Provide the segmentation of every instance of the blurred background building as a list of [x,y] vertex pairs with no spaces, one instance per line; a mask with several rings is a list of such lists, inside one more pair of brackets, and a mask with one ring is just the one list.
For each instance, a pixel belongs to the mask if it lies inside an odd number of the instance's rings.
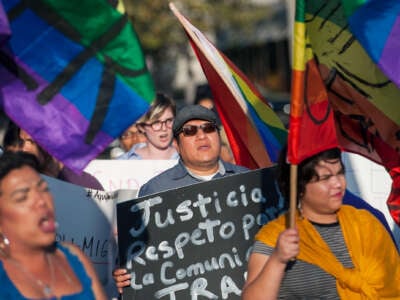
[[[279,115],[287,122],[287,114],[282,111],[289,102],[290,84],[290,60],[291,22],[293,1],[271,0],[233,0],[229,1],[197,0],[179,0],[173,2],[184,15],[212,41],[216,47],[235,63],[256,86],[259,90],[270,102]],[[156,88],[173,96],[180,103],[193,103],[197,87],[207,82],[200,65],[189,45],[188,40],[178,21],[168,9],[168,3],[163,0],[144,0],[140,1],[124,0],[126,10],[140,39],[147,57],[148,66],[153,76]]]

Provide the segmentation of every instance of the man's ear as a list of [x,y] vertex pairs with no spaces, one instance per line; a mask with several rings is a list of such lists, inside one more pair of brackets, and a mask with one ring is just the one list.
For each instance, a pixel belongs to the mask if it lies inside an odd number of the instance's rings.
[[176,137],[175,136],[172,140],[172,143],[171,143],[178,153],[180,154],[179,141],[178,143],[179,139]]

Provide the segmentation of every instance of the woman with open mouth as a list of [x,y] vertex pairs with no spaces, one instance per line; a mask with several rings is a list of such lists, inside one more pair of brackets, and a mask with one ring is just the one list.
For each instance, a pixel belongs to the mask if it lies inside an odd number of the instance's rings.
[[0,299],[64,299],[64,295],[68,299],[106,299],[105,293],[90,261],[78,247],[69,243],[59,243],[55,242],[57,225],[55,218],[53,199],[46,182],[37,171],[37,161],[33,155],[21,152],[7,152],[0,157],[0,295]]
[[173,144],[173,135],[172,128],[176,112],[176,105],[173,99],[162,93],[157,93],[156,98],[146,113],[136,125],[138,129],[146,138],[146,142],[135,144],[125,153],[116,159],[143,160],[141,159],[161,160],[178,159],[179,155]]

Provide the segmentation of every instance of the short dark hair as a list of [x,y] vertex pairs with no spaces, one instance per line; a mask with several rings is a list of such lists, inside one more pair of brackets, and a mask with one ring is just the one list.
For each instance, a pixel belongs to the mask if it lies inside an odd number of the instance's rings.
[[[41,173],[46,173],[46,169],[49,163],[51,163],[54,158],[53,157],[50,153],[49,153],[43,148],[33,140],[33,141],[37,148],[40,155],[41,157],[42,155],[43,160],[40,160],[36,155],[35,157],[38,163],[38,171]],[[19,127],[19,129],[18,134],[20,135],[22,128]],[[21,140],[23,146],[24,142],[21,138]]]
[[[297,184],[297,203],[304,194],[306,184],[316,177],[318,177],[315,167],[322,161],[333,161],[331,160],[339,161],[341,164],[344,171],[345,169],[341,156],[341,150],[338,148],[333,148],[318,153],[304,160],[298,165]],[[287,155],[287,146],[284,146],[281,151],[280,156],[278,160],[277,175],[277,180],[279,188],[281,192],[285,199],[289,200],[290,194],[290,164],[288,164],[286,159]]]
[[20,151],[15,152],[11,151],[5,151],[3,155],[0,156],[0,182],[5,177],[12,171],[16,169],[19,169],[25,166],[28,166],[39,172],[39,164],[35,156],[29,153],[24,152]]
[[211,89],[209,85],[207,84],[203,84],[198,86],[197,85],[195,97],[194,104],[200,104],[201,100],[204,99],[209,99],[213,100],[213,97]]
[[5,133],[3,140],[3,145],[4,149],[7,149],[8,147],[17,146],[19,146],[18,147],[22,145],[22,142],[20,138],[19,137],[19,128],[14,122],[10,122]]

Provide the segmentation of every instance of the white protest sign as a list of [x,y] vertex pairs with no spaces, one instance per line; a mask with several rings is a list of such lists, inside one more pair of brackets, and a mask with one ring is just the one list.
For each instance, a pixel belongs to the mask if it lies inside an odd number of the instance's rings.
[[131,189],[135,190],[145,183],[151,178],[157,175],[163,171],[171,167],[177,163],[177,160],[94,160],[86,167],[85,171],[89,173],[98,179],[106,191],[113,191],[121,189]]

